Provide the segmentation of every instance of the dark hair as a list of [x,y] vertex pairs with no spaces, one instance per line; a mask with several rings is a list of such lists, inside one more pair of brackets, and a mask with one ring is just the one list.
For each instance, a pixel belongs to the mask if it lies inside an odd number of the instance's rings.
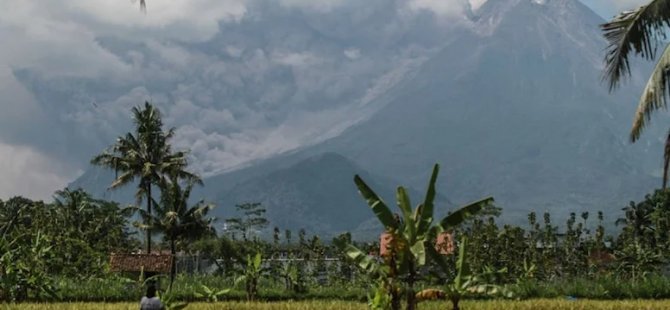
[[156,296],[156,286],[153,284],[149,284],[147,288],[146,295],[147,298],[152,298]]

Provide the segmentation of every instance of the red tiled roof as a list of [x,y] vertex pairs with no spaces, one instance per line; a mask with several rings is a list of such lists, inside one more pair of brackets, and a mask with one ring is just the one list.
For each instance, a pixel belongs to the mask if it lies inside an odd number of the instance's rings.
[[172,255],[168,254],[118,254],[112,253],[110,257],[110,270],[113,272],[139,272],[141,271],[148,272],[169,273],[172,261]]

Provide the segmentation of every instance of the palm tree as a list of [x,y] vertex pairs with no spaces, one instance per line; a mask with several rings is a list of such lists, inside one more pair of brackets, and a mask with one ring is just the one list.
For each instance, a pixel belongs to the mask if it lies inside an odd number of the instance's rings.
[[66,187],[65,189],[57,191],[54,198],[54,206],[61,217],[63,217],[63,225],[68,228],[75,230],[78,235],[83,233],[82,225],[87,224],[86,217],[87,219],[86,213],[95,207],[95,202],[89,194],[80,189],[74,191]]
[[[619,218],[615,221],[615,226],[623,225],[632,235],[636,241],[641,238],[649,232],[653,231],[653,226],[652,215],[654,210],[652,205],[642,202],[644,203],[635,204],[634,202],[630,202],[629,206],[622,209],[624,211],[625,217]],[[646,199],[650,199],[648,195]]]
[[169,240],[170,250],[173,257],[170,276],[170,289],[172,286],[176,271],[176,266],[175,259],[177,242],[193,241],[209,235],[214,235],[214,229],[212,225],[216,218],[211,217],[207,217],[208,212],[215,207],[211,204],[207,204],[202,200],[189,207],[190,196],[194,183],[189,181],[183,189],[178,180],[175,176],[171,176],[171,181],[164,178],[160,181],[162,190],[160,203],[154,203],[155,207],[155,214],[151,214],[140,209],[136,209],[145,220],[145,223],[151,223],[152,226],[138,225],[144,229],[162,233],[165,239]]
[[[148,214],[152,214],[152,185],[158,185],[166,175],[172,175],[180,179],[188,180],[197,184],[201,184],[200,178],[194,174],[186,171],[187,161],[185,152],[173,152],[168,142],[174,135],[176,129],[172,128],[164,132],[162,128],[163,124],[159,110],[146,101],[143,109],[135,106],[132,110],[135,127],[135,133],[128,133],[124,136],[118,138],[116,143],[109,149],[93,158],[91,163],[113,169],[118,174],[109,189],[115,189],[133,182],[137,177],[139,181],[138,188],[136,195],[138,205],[144,197],[146,200],[146,210]],[[146,231],[146,247],[147,253],[151,253],[151,231]],[[145,223],[150,227],[152,223]]]
[[[666,45],[642,93],[634,119],[629,139],[633,142],[639,139],[641,132],[650,120],[651,115],[660,108],[667,108],[667,96],[670,96],[670,45],[665,44],[667,26],[670,26],[670,0],[654,0],[634,10],[623,12],[613,19],[601,26],[605,37],[610,42],[606,52],[605,61],[606,65],[604,79],[609,82],[610,91],[616,89],[623,78],[631,75],[629,60],[631,52],[648,60],[656,59],[659,46]],[[665,143],[664,160],[663,189],[667,185],[670,160],[670,130]]]

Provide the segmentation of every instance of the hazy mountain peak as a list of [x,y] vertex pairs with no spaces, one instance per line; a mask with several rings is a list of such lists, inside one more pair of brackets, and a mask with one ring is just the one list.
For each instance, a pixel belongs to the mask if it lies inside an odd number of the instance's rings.
[[590,9],[577,0],[488,0],[474,12],[477,22],[476,29],[477,33],[484,35],[493,35],[498,29],[504,25],[519,27],[534,27],[538,24],[542,24],[547,26],[556,28],[557,30],[571,34],[581,31],[593,32],[598,30],[597,25],[602,22],[602,18],[600,17]]

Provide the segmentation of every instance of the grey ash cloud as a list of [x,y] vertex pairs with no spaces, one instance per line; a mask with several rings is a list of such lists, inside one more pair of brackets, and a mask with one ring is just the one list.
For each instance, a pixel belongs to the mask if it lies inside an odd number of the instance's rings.
[[[0,18],[0,37],[11,43],[0,51],[0,129],[0,148],[5,166],[24,167],[18,171],[8,172],[0,186],[0,198],[16,193],[45,199],[87,167],[88,159],[130,128],[129,108],[146,100],[153,101],[164,111],[166,122],[178,129],[176,147],[191,149],[195,170],[205,175],[238,167],[250,161],[315,143],[335,135],[372,113],[377,107],[368,104],[417,66],[441,44],[445,36],[454,26],[444,27],[444,19],[459,15],[464,2],[454,0],[448,15],[442,1],[336,0],[309,1],[293,0],[183,0],[151,3],[148,14],[144,15],[130,2],[112,0],[90,1],[80,0],[46,1],[4,0]],[[37,164],[22,166],[19,159],[27,156]],[[456,18],[458,27],[468,26],[462,18]],[[28,188],[17,193],[16,188]]]

